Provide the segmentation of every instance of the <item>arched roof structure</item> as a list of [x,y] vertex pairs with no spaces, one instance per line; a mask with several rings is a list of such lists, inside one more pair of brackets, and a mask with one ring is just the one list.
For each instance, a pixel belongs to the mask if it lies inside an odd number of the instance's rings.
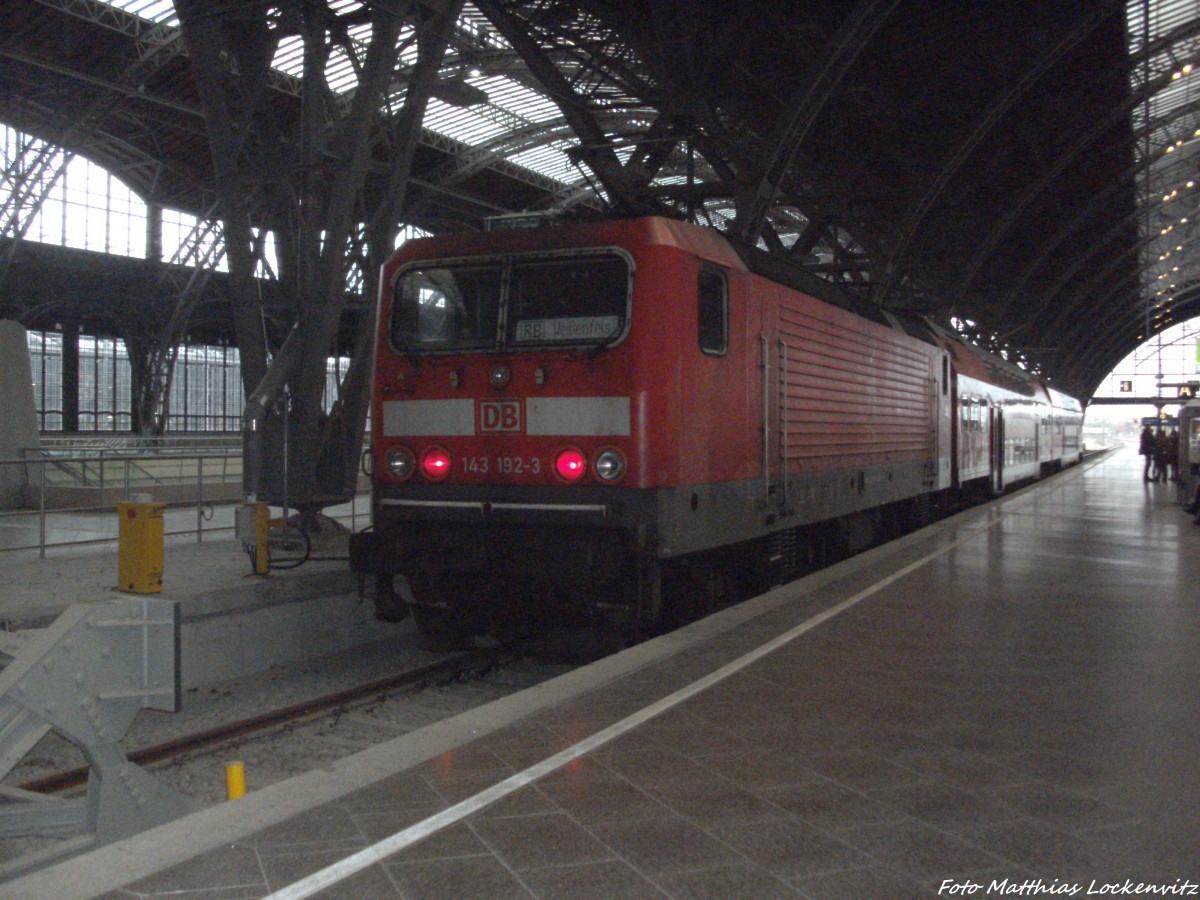
[[[711,224],[890,308],[914,310],[954,324],[1039,370],[1062,389],[1087,397],[1111,367],[1150,333],[1200,312],[1195,241],[1195,147],[1200,117],[1191,65],[1200,62],[1200,21],[1194,4],[1175,0],[979,3],[956,0],[752,0],[734,5],[708,0],[471,0],[462,5],[431,90],[400,219],[431,231],[480,227],[489,216],[532,211],[584,216],[660,213]],[[0,5],[0,121],[90,157],[120,175],[149,202],[204,214],[218,196],[204,113],[183,30],[171,3],[160,0],[24,0]],[[365,56],[369,12],[383,10],[403,21],[396,91],[417,77],[415,29],[443,0],[328,0],[326,21],[333,49],[324,65],[332,104],[351,104]],[[267,10],[273,63],[271,82],[247,97],[265,131],[295,119],[304,82],[295,1],[214,2],[212,16]],[[374,149],[369,180],[386,181],[391,163],[385,146]],[[265,40],[248,29],[243,41]]]

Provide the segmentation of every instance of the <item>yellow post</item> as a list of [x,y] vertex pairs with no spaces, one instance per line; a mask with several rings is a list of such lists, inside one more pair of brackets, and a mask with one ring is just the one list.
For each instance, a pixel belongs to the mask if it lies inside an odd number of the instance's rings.
[[162,585],[164,551],[163,546],[165,504],[150,502],[123,502],[118,504],[119,528],[118,587],[121,591],[145,594],[160,592]]
[[269,552],[268,545],[270,524],[269,507],[266,502],[256,502],[255,507],[255,531],[256,535],[255,574],[266,576],[269,572]]
[[268,544],[270,523],[268,503],[250,500],[237,508],[235,515],[235,535],[251,558],[254,575],[267,575],[269,571],[269,551]]
[[232,800],[244,796],[246,792],[244,766],[242,762],[238,761],[226,765],[226,771],[227,799]]

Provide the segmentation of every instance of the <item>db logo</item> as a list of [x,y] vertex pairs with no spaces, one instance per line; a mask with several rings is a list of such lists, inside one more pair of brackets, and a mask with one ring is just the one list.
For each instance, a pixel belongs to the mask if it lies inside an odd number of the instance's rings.
[[477,411],[477,429],[479,433],[519,433],[522,429],[522,402],[518,400],[479,400]]

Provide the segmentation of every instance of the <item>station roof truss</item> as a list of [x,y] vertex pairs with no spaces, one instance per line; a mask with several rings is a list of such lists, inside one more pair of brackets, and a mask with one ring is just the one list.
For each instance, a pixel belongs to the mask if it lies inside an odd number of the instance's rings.
[[[1196,169],[1200,113],[1192,65],[1200,65],[1200,2],[1191,0],[1084,0],[1061,4],[962,3],[958,0],[811,0],[802,4],[751,0],[733,6],[710,0],[471,0],[462,4],[424,118],[401,220],[429,232],[482,228],[489,217],[529,213],[562,217],[661,214],[712,225],[885,307],[932,316],[1044,375],[1063,390],[1087,397],[1112,367],[1148,336],[1200,312]],[[93,159],[123,179],[149,203],[205,214],[217,198],[204,118],[179,19],[168,0],[24,0],[0,5],[0,122]],[[415,32],[427,11],[451,0],[326,0],[334,40],[324,69],[333,104],[351,104],[371,36],[369,12],[384,9],[404,20],[392,94],[380,115],[393,115],[417,68]],[[304,53],[292,23],[301,0],[213,1],[212,16],[235,14],[238,7],[267,11],[276,39],[264,121],[293,117],[303,85]],[[28,196],[49,176],[25,159],[20,168]],[[391,160],[384,146],[372,155],[373,177],[386,180]]]

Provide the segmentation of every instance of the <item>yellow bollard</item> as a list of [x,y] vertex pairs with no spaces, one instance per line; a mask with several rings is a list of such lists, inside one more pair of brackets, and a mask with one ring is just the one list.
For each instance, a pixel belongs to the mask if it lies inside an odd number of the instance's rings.
[[268,503],[263,502],[246,502],[237,508],[235,516],[235,535],[250,555],[255,575],[267,575],[269,571],[269,553],[268,544],[270,523]]
[[244,796],[246,792],[244,764],[239,761],[226,765],[227,800],[232,800]]
[[164,548],[164,503],[144,502],[120,502],[118,506],[119,525],[118,530],[118,588],[122,591],[143,594],[160,592],[162,587]]

